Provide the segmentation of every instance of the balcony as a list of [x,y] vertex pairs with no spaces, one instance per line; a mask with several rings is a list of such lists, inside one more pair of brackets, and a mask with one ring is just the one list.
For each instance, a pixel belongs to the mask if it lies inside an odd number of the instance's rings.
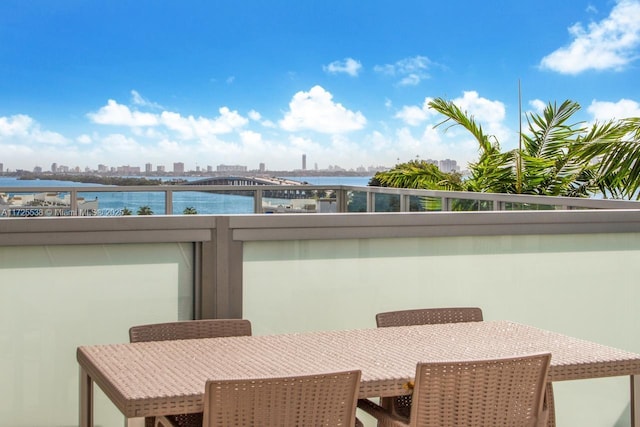
[[[636,333],[640,309],[635,263],[640,259],[640,211],[637,203],[464,193],[460,194],[335,186],[328,189],[337,212],[312,214],[170,215],[107,217],[0,218],[0,395],[0,417],[7,426],[77,426],[78,382],[75,348],[79,345],[128,341],[127,330],[133,324],[212,317],[244,317],[252,320],[255,335],[308,330],[374,328],[376,312],[407,308],[463,305],[482,306],[486,319],[512,320],[640,353],[640,339]],[[604,426],[629,426],[629,385],[626,377],[556,383],[557,425]],[[95,425],[120,426],[123,418],[98,391]],[[452,200],[471,197],[477,212],[451,212]],[[364,202],[366,213],[348,213],[354,195]],[[170,197],[163,193],[165,212],[175,214],[173,190]],[[409,212],[422,206],[437,208],[435,212]],[[258,195],[254,196],[252,207],[264,206]],[[534,208],[546,210],[518,211],[514,208]],[[431,198],[430,204],[416,202]],[[271,190],[248,188],[252,192]]]

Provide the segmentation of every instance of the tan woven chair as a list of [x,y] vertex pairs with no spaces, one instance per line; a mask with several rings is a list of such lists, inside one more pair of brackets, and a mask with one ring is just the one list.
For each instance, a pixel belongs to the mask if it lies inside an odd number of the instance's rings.
[[481,309],[477,307],[449,307],[445,308],[432,308],[408,310],[396,311],[380,313],[376,314],[376,322],[378,327],[408,326],[413,325],[452,323],[464,322],[483,321],[483,314]]
[[143,342],[187,339],[210,338],[237,336],[249,336],[252,334],[250,321],[245,319],[207,319],[203,320],[181,321],[176,322],[149,324],[145,325],[134,326],[129,329],[130,342]]
[[548,370],[551,357],[550,353],[538,354],[487,360],[418,363],[413,394],[413,402],[409,418],[399,417],[366,399],[358,401],[358,407],[378,419],[379,426],[464,427],[541,427],[546,425],[547,421],[543,403]]
[[[475,307],[447,307],[443,308],[431,308],[383,312],[376,315],[377,327],[409,326],[414,325],[468,322],[483,321],[483,314],[481,308]],[[394,397],[381,399],[381,405],[386,409],[393,412],[398,416],[408,417],[410,412],[412,399],[411,395]],[[551,382],[546,386],[545,403],[545,408],[548,414],[548,423],[547,427],[555,427],[555,406],[553,388]]]
[[[389,327],[434,324],[466,322],[483,321],[483,314],[481,309],[476,307],[448,307],[446,308],[430,308],[385,312],[376,314],[376,322],[378,327]],[[381,399],[381,404],[384,408],[401,417],[408,417],[411,409],[412,395],[406,395]]]
[[[306,376],[275,378],[262,378],[246,380],[233,380],[207,381],[205,388],[203,427],[266,426],[282,427],[315,426],[347,426],[361,425],[355,416],[361,371],[348,371]],[[163,417],[157,417],[156,427],[173,427],[173,422]]]
[[[238,336],[250,336],[252,333],[250,321],[245,319],[207,319],[201,320],[183,321],[132,326],[129,330],[130,342],[143,342],[188,339],[211,338]],[[167,419],[171,419],[174,425],[182,427],[200,427],[202,423],[202,413],[198,414],[182,414],[167,416]],[[152,427],[155,423],[154,417],[145,417],[145,427]]]

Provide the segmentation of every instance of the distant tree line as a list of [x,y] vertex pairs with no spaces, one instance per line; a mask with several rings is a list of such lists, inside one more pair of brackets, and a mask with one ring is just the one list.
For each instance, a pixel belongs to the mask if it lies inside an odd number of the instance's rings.
[[19,180],[35,180],[39,179],[46,180],[50,180],[67,181],[85,183],[91,183],[103,185],[128,186],[145,185],[150,186],[166,184],[160,179],[151,179],[143,177],[117,177],[107,176],[87,175],[41,174],[29,173],[27,174],[22,174],[19,178]]

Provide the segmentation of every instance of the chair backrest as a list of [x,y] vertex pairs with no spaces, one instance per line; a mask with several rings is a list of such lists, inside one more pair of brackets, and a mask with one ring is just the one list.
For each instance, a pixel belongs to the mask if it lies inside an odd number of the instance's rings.
[[133,326],[129,330],[130,342],[142,342],[186,339],[209,338],[240,336],[249,336],[252,334],[250,321],[245,319],[207,319],[203,320],[199,320],[172,322]]
[[483,317],[482,310],[477,307],[448,307],[444,308],[431,308],[408,310],[395,311],[380,313],[376,314],[376,322],[378,327],[407,326],[416,325],[431,324],[452,323],[482,321]]
[[543,410],[543,401],[551,353],[536,354],[488,360],[418,363],[410,417],[410,426],[439,427],[469,426],[491,426],[528,427],[546,424],[546,416]]
[[259,426],[354,426],[361,371],[347,371],[306,376],[275,378],[263,378],[248,380],[238,380],[210,381],[206,382],[203,421],[203,427]]

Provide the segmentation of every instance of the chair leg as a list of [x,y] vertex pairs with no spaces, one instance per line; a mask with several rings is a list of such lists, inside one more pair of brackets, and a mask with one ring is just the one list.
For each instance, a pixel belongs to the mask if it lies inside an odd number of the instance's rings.
[[548,414],[548,418],[547,427],[556,427],[555,412],[555,406],[553,389],[551,381],[546,386],[545,399],[544,406],[546,409]]

